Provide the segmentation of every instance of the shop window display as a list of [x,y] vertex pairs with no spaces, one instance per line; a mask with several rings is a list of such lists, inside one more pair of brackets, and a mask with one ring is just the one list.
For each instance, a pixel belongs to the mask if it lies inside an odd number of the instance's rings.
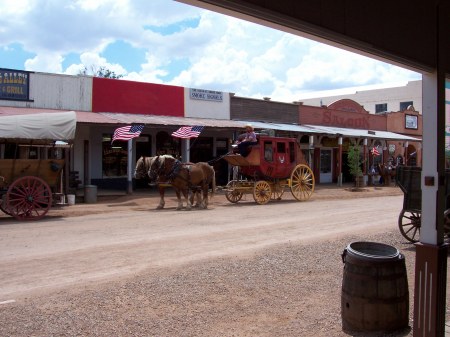
[[127,174],[127,148],[128,146],[127,142],[121,141],[116,141],[111,145],[112,134],[104,134],[102,142],[102,167],[103,177],[125,177]]

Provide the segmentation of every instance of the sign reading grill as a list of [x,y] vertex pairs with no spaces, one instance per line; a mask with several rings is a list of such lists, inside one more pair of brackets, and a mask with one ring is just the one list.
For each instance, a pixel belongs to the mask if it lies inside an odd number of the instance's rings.
[[0,69],[0,99],[9,100],[29,100],[29,72],[24,71],[4,69]]
[[222,102],[223,100],[223,92],[217,91],[212,91],[200,89],[196,89],[190,88],[190,98],[193,99],[202,100],[213,101]]

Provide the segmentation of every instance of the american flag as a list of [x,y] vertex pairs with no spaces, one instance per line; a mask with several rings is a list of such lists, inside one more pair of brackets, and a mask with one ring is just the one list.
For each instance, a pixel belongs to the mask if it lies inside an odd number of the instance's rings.
[[376,147],[373,147],[372,151],[372,155],[375,156],[379,156],[380,154],[380,153],[377,149]]
[[174,137],[186,139],[190,138],[194,138],[199,136],[204,127],[205,126],[185,126],[181,127],[176,131],[172,133],[173,138]]
[[137,124],[135,125],[128,125],[123,127],[117,128],[114,132],[113,138],[112,141],[113,142],[116,140],[123,140],[127,141],[136,137],[138,137],[144,128],[144,124]]

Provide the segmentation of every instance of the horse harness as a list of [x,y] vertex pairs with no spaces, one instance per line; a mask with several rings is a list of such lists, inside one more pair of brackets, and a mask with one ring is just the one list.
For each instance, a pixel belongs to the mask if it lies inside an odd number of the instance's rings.
[[[168,173],[165,173],[166,169],[165,164],[166,166],[165,162],[158,168],[157,175],[160,176],[164,176],[167,180],[171,182],[172,181],[177,177],[187,182],[190,189],[194,188],[198,188],[200,186],[194,186],[191,182],[190,174],[191,172],[191,168],[192,164],[183,163],[177,159],[176,158],[173,164]],[[186,169],[187,173],[187,178],[185,178],[179,174],[182,169]]]

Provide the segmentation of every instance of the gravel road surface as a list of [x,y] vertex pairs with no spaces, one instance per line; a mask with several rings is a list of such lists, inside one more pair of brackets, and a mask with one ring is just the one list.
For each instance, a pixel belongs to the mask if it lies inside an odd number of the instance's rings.
[[[168,197],[165,210],[155,211],[158,200],[154,194],[101,198],[96,205],[79,204],[52,210],[45,219],[37,222],[19,222],[5,216],[0,217],[0,336],[350,336],[370,336],[341,330],[340,300],[343,264],[341,258],[342,250],[352,241],[375,241],[393,245],[405,255],[410,291],[411,319],[412,313],[415,249],[402,238],[396,227],[397,218],[402,206],[403,194],[395,187],[366,188],[363,192],[351,192],[342,188],[319,188],[309,202],[295,202],[286,193],[282,200],[262,206],[255,204],[250,196],[238,204],[229,204],[223,195],[215,195],[208,210],[176,211],[174,197]],[[390,334],[373,334],[379,336],[413,336],[410,328]]]

